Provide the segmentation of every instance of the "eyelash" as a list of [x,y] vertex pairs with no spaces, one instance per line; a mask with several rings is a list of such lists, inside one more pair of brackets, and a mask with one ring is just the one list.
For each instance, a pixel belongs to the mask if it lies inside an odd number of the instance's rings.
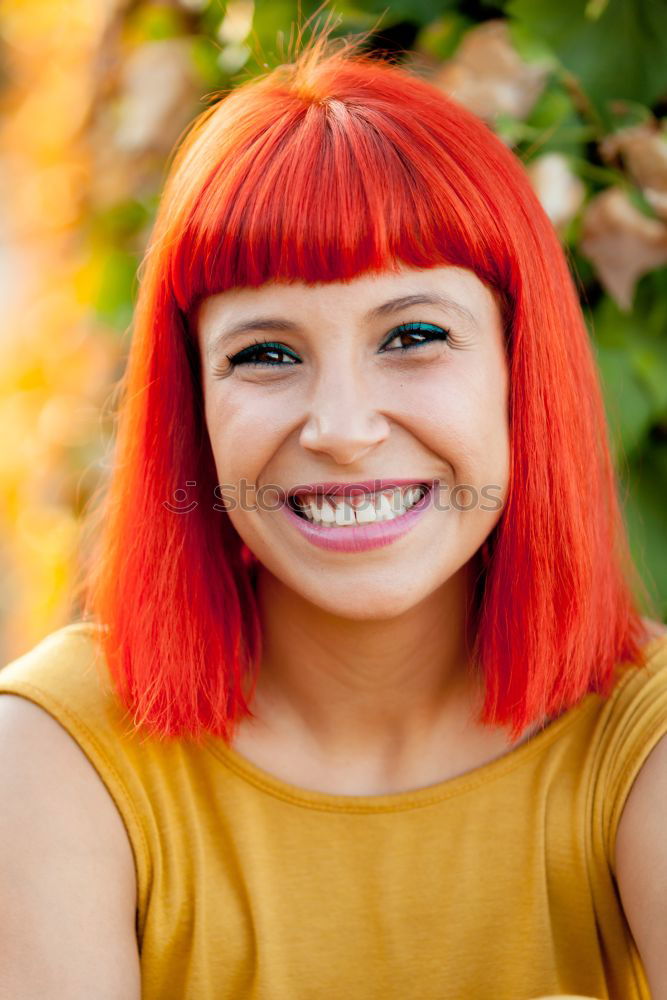
[[[251,365],[255,367],[291,367],[293,366],[272,362],[247,360],[255,357],[259,352],[259,347],[293,357],[294,357],[288,349],[274,342],[262,341],[255,341],[254,344],[233,355],[226,355],[229,365],[227,371],[241,365]],[[399,335],[409,333],[429,334],[429,339],[390,350],[404,352],[420,346],[438,341],[445,341],[451,336],[449,331],[435,325],[421,322],[412,322],[402,324],[391,331],[391,335],[385,343],[389,343]],[[221,375],[226,372],[215,369],[214,374]],[[301,364],[298,360],[294,364]]]

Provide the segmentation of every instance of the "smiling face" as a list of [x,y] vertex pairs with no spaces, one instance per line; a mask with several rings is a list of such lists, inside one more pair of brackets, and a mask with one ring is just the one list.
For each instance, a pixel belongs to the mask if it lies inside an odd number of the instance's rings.
[[[222,494],[232,501],[228,514],[237,532],[262,565],[292,591],[330,613],[353,619],[382,619],[403,613],[455,578],[477,552],[501,516],[509,478],[508,373],[501,316],[495,296],[471,271],[449,266],[424,270],[408,268],[364,275],[348,282],[266,284],[255,288],[236,288],[203,300],[197,315],[206,421]],[[311,484],[356,483],[376,480],[402,481],[406,484],[435,482],[419,510],[376,525],[334,527],[309,521],[277,504],[278,488],[285,494],[308,483],[306,503],[318,489]],[[372,506],[358,494],[350,506]],[[338,519],[352,518],[347,508]],[[318,497],[315,507],[330,505]]]

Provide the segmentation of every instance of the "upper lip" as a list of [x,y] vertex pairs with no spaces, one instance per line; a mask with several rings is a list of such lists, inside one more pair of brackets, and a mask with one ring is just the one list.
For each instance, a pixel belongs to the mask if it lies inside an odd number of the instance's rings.
[[350,497],[363,493],[370,493],[396,487],[397,488],[422,485],[431,486],[438,480],[432,479],[415,477],[417,478],[394,479],[378,479],[343,483],[330,482],[308,483],[299,485],[289,490],[287,494],[289,498],[306,494],[321,494]]

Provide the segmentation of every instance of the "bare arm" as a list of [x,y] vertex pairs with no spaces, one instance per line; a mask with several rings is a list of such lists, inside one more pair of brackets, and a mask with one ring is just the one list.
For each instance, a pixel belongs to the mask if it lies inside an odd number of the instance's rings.
[[617,880],[623,908],[642,960],[650,986],[652,1000],[667,1000],[667,736],[663,736],[644,763],[631,789],[620,819],[615,847]]
[[69,734],[44,710],[17,695],[0,695],[0,941],[0,1000],[130,1000],[139,1000],[141,991],[135,927],[136,879],[131,847],[122,819],[96,771]]

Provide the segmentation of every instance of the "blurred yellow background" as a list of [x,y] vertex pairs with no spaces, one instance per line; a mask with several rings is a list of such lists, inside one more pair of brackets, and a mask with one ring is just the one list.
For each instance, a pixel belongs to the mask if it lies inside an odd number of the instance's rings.
[[[296,2],[179,0],[165,2],[102,0],[6,0],[0,2],[1,92],[0,175],[5,195],[0,231],[0,280],[3,284],[5,325],[0,340],[0,580],[0,659],[5,663],[78,613],[73,587],[81,564],[83,512],[108,472],[113,429],[113,393],[127,354],[139,263],[150,229],[171,151],[188,122],[208,105],[206,100],[289,57],[299,16]],[[384,3],[362,0],[324,5],[318,16],[334,16],[338,35],[370,30],[368,47],[401,54],[406,63],[482,116],[525,163],[537,192],[560,235],[576,275],[600,368],[634,555],[664,620],[667,608],[667,9],[648,0],[561,0],[557,6],[550,0],[416,0]],[[317,13],[318,4],[300,3],[300,22]]]

